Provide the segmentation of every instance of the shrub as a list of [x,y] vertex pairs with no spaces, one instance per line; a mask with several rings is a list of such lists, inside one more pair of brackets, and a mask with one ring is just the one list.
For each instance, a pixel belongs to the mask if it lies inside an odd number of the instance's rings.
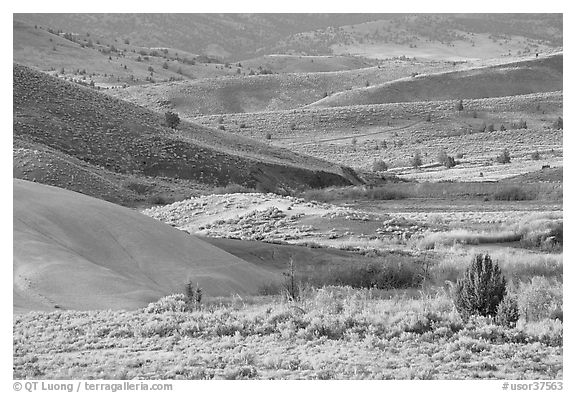
[[496,162],[503,164],[506,164],[511,162],[510,155],[507,149],[504,149],[500,155],[496,157]]
[[189,309],[199,309],[202,298],[202,290],[197,284],[195,288],[189,280],[185,286],[185,300],[187,305]]
[[271,133],[266,133],[265,138],[267,140],[271,140],[272,136]]
[[443,165],[447,168],[451,168],[455,166],[456,164],[454,157],[448,156],[448,155],[445,150],[441,150],[438,155],[438,162]]
[[184,312],[188,311],[188,306],[185,294],[174,294],[167,296],[160,299],[157,302],[151,303],[146,307],[145,311],[148,313],[156,313],[158,314],[166,312]]
[[558,130],[563,129],[563,118],[559,116],[553,124],[553,128]]
[[533,196],[519,186],[510,186],[498,191],[493,194],[493,199],[503,201],[513,201],[534,200]]
[[300,300],[300,289],[295,277],[294,264],[293,260],[294,259],[290,258],[288,267],[288,271],[283,273],[285,280],[283,286],[284,292],[287,300],[292,301],[296,301]]
[[486,131],[490,132],[494,132],[494,126],[495,125],[491,124],[487,126]]
[[294,123],[290,123],[289,126],[290,130],[295,130],[296,128],[296,124]]
[[377,172],[382,171],[387,171],[388,169],[388,167],[386,163],[382,160],[375,160],[372,167],[373,171]]
[[534,151],[536,152],[531,153],[530,158],[533,160],[540,160],[541,158],[540,153],[538,151]]
[[496,323],[502,326],[509,327],[514,327],[519,319],[519,314],[517,301],[515,297],[508,292],[500,303],[497,308],[496,319]]
[[506,290],[506,281],[497,263],[493,263],[491,257],[487,254],[477,254],[466,270],[463,278],[458,279],[454,289],[454,303],[457,310],[460,315],[464,320],[468,320],[471,316],[475,315],[487,317],[496,315],[498,306],[505,296]]
[[500,127],[500,131],[506,131],[506,127],[502,124]]
[[171,128],[176,129],[180,122],[180,119],[178,114],[171,111],[169,111],[165,113],[165,118],[167,126]]
[[464,101],[460,100],[459,101],[456,105],[456,109],[459,111],[462,111],[464,109],[463,102]]
[[422,164],[422,160],[420,152],[416,152],[410,161],[410,165],[415,168],[417,168],[421,166]]
[[536,321],[549,318],[555,318],[562,319],[562,284],[555,280],[546,278],[541,276],[535,276],[528,283],[520,282],[518,294],[518,304],[520,315],[524,317],[527,321]]
[[431,122],[431,115],[432,114],[428,113],[426,118],[426,122]]

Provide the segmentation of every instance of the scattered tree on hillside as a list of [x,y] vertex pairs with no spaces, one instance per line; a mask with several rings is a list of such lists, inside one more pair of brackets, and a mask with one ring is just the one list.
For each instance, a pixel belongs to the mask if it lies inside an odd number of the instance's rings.
[[494,132],[494,126],[495,125],[491,124],[489,125],[488,125],[486,130],[489,132]]
[[558,130],[563,129],[563,118],[559,116],[553,124],[553,128]]
[[539,151],[534,151],[530,156],[532,160],[540,160],[541,157]]
[[180,119],[178,114],[171,111],[169,111],[165,113],[165,118],[167,126],[171,128],[176,129],[180,122]]
[[496,162],[503,164],[506,164],[511,162],[510,154],[509,153],[507,149],[504,149],[500,155],[496,157]]
[[388,165],[382,160],[375,160],[373,164],[372,169],[374,172],[387,171],[388,169]]
[[503,123],[500,127],[500,131],[506,131],[506,128]]
[[162,65],[163,69],[168,69],[168,67],[169,67],[167,62],[164,62]]
[[426,122],[431,122],[431,113],[428,113],[426,118]]
[[454,157],[449,156],[446,152],[445,150],[441,150],[438,154],[438,162],[442,165],[443,165],[447,168],[451,168],[457,165],[456,164]]
[[463,100],[458,100],[460,101],[456,104],[456,108],[458,111],[462,111],[464,108],[463,104]]
[[415,168],[417,168],[421,166],[422,164],[422,160],[421,155],[419,151],[417,151],[413,156],[410,161],[410,165]]

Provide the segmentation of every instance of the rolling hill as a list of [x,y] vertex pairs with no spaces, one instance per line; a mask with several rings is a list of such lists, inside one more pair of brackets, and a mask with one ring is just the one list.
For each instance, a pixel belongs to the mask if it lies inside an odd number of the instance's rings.
[[157,111],[172,109],[189,118],[201,115],[267,111],[293,109],[315,102],[328,95],[403,78],[414,74],[452,70],[469,66],[465,64],[454,65],[450,62],[438,62],[402,60],[396,59],[383,61],[377,66],[344,71],[324,72],[292,73],[199,79],[192,81],[188,80],[161,84],[134,86],[123,89],[111,90],[107,93],[117,97]]
[[[247,75],[251,71],[249,67],[237,67],[208,57],[171,48],[145,47],[135,45],[128,40],[108,39],[89,33],[75,34],[37,25],[33,25],[13,19],[13,56],[14,62],[42,70],[63,79],[76,81],[87,84],[94,82],[95,86],[104,89],[110,89],[128,86],[177,80],[240,75]],[[259,64],[253,63],[256,70]]]
[[230,60],[242,60],[267,51],[283,38],[295,33],[331,26],[355,23],[378,19],[378,14],[197,14],[144,14],[140,13],[120,14],[81,14],[63,13],[37,14],[15,14],[15,18],[31,24],[46,26],[76,33],[89,33],[112,40],[117,39],[122,40],[127,39],[141,46],[154,47],[171,47],[188,52],[216,56]]
[[[110,40],[129,41],[141,46],[174,48],[186,52],[217,56],[228,61],[235,61],[273,53],[316,55],[327,55],[341,53],[362,53],[367,56],[382,58],[399,55],[420,56],[425,48],[429,47],[432,51],[429,55],[444,57],[447,50],[450,56],[495,57],[510,51],[528,53],[552,47],[562,47],[562,14],[332,14],[90,14],[53,14],[15,14],[14,18],[31,24],[59,29],[76,34],[90,34]],[[461,53],[462,46],[468,53]]]
[[558,54],[511,63],[473,69],[448,72],[405,78],[374,86],[338,93],[320,100],[312,105],[318,107],[328,107],[423,101],[432,101],[464,99],[475,99],[519,95],[542,92],[548,92],[562,90],[563,82],[563,54]]
[[127,309],[141,307],[165,295],[181,291],[188,280],[199,285],[208,296],[256,293],[259,286],[277,279],[274,274],[254,266],[199,239],[129,209],[63,189],[14,179],[14,225],[13,229],[14,239],[14,306],[16,311],[60,308],[71,309]]
[[[152,178],[183,179],[211,186],[223,186],[233,183],[266,190],[324,186],[330,184],[348,184],[359,181],[350,169],[321,160],[305,156],[242,137],[184,122],[180,123],[177,130],[166,127],[163,116],[140,107],[108,96],[93,89],[66,82],[20,65],[14,64],[14,147],[21,143],[44,146],[64,155],[65,160],[70,161],[68,156],[110,172],[134,176]],[[71,184],[52,184],[67,188]],[[89,171],[94,171],[89,166],[84,168]]]

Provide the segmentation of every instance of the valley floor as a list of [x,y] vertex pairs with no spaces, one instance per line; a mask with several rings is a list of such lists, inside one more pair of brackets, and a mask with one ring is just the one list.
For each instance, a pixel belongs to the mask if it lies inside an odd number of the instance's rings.
[[16,315],[14,325],[14,379],[352,379],[562,379],[562,323],[558,320],[545,319],[535,322],[520,321],[514,329],[498,326],[481,318],[464,323],[454,311],[449,298],[443,292],[415,299],[374,290],[355,290],[344,287],[329,287],[302,292],[302,300],[294,303],[274,297],[229,300],[226,304],[204,304],[202,310],[188,312],[172,311],[180,306],[173,298],[139,311],[61,311]]

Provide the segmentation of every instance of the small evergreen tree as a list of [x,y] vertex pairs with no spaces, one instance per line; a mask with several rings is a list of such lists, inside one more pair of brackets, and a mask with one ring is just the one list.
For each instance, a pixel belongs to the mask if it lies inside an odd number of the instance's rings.
[[387,171],[388,169],[388,165],[382,160],[375,160],[372,167],[373,167],[373,171],[377,172],[382,171]]
[[410,165],[415,168],[417,168],[421,166],[422,164],[422,159],[421,155],[419,151],[417,151],[411,159],[410,161]]
[[176,129],[180,122],[179,114],[169,111],[165,113],[165,118],[167,126],[171,128]]
[[506,164],[511,162],[510,154],[509,153],[507,149],[504,149],[500,155],[496,158],[496,162],[503,164]]
[[563,118],[559,116],[553,124],[553,128],[558,130],[563,129]]
[[290,258],[288,266],[288,271],[283,273],[285,278],[284,285],[284,290],[286,297],[289,301],[298,301],[300,298],[300,291],[296,281],[295,276],[294,263],[292,258]]
[[462,111],[464,108],[463,104],[463,100],[459,100],[457,104],[456,103],[456,108],[458,111]]
[[466,270],[464,276],[458,280],[454,288],[453,298],[455,306],[458,312],[464,320],[468,320],[473,315],[496,317],[498,306],[502,301],[506,293],[506,281],[497,263],[494,263],[488,254],[478,254],[474,258]]
[[496,319],[496,323],[502,326],[509,327],[514,327],[519,319],[519,313],[518,304],[515,296],[514,296],[508,291],[500,303],[497,308]]
[[438,162],[442,165],[443,165],[447,168],[451,168],[455,166],[456,164],[454,157],[448,156],[448,155],[445,150],[441,150],[438,154]]

